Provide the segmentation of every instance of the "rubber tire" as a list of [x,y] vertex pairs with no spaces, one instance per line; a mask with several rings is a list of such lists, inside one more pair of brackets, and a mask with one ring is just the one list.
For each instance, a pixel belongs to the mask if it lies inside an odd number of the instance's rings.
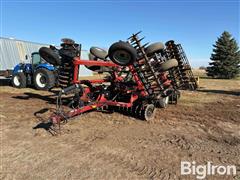
[[47,47],[42,47],[39,49],[39,53],[41,57],[49,63],[55,66],[61,65],[61,60],[58,55],[59,54],[57,54],[51,49]]
[[[23,72],[18,72],[20,73],[17,73],[13,75],[11,80],[12,82],[13,87],[20,88],[25,88],[27,84],[26,76],[25,75]],[[18,77],[20,82],[20,85],[16,85],[14,82],[14,78],[17,77]]]
[[[153,104],[149,104],[144,108],[143,112],[144,110],[144,120],[149,121],[153,119],[155,115],[155,106]],[[151,116],[148,111],[151,109],[149,108],[153,109],[153,112],[151,114]]]
[[93,60],[97,61],[97,57],[95,56],[91,53],[89,53],[89,60]]
[[[87,66],[85,65],[86,68],[92,71],[96,71],[100,70],[101,67],[99,66]],[[89,54],[89,60],[96,60],[97,62],[97,57],[90,53]]]
[[162,51],[164,48],[164,44],[160,42],[155,42],[157,43],[153,43],[146,47],[145,53],[148,55],[153,55],[155,53]]
[[69,38],[62,38],[61,40],[64,44],[73,45],[75,44],[75,41]]
[[175,44],[174,40],[170,40],[166,42],[165,45],[168,46],[171,44],[173,44],[171,45]]
[[96,47],[91,47],[90,49],[90,53],[96,57],[100,59],[105,60],[108,54],[106,50]]
[[[109,56],[109,57],[112,61],[113,62],[116,64],[121,66],[125,66],[133,64],[134,60],[135,62],[137,58],[137,53],[136,49],[132,47],[129,43],[121,41],[117,42],[111,45],[108,52]],[[125,52],[130,58],[126,61],[125,59],[124,61],[120,59],[116,59],[115,56],[116,52],[120,53],[118,52],[120,51]]]
[[173,94],[169,96],[169,104],[177,104],[179,99],[180,99],[181,95],[181,92],[177,90],[178,91],[173,92]]
[[166,71],[170,70],[170,69],[178,66],[178,61],[175,59],[169,59],[171,60],[167,60],[167,61],[162,63],[161,65],[160,63],[160,71],[164,71],[162,72]]
[[[56,80],[55,76],[53,72],[48,70],[44,68],[39,68],[41,69],[38,69],[34,72],[33,81],[36,88],[36,89],[43,90],[48,90],[53,87],[55,86],[55,82]],[[46,86],[44,87],[39,86],[37,82],[36,83],[36,78],[37,74],[38,74],[41,73],[46,77]]]
[[156,103],[156,105],[154,105],[158,108],[166,108],[169,102],[169,96],[162,98],[157,100]]

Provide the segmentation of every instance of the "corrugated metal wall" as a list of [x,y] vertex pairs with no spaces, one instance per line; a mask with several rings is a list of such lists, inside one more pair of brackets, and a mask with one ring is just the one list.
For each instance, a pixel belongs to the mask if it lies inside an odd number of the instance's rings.
[[[26,60],[25,57],[27,54],[30,58],[32,52],[37,52],[41,47],[45,46],[49,46],[48,44],[44,44],[36,43],[25,41],[13,39],[5,38],[0,37],[0,70],[13,69],[16,64],[21,63],[29,63],[31,59]],[[92,71],[89,70],[83,66],[81,66],[80,71],[80,75],[83,76],[88,76],[92,75]],[[88,52],[84,50],[81,52],[82,59],[88,59]]]

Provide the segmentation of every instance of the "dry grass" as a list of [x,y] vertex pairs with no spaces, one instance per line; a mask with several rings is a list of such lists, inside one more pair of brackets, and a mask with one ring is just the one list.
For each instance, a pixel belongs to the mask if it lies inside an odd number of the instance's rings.
[[202,78],[206,78],[207,76],[206,71],[204,70],[198,69],[194,69],[193,70],[192,69],[194,76]]

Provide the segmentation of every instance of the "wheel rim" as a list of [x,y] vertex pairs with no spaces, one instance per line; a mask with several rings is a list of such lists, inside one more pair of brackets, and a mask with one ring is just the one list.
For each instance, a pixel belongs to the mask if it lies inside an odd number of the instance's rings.
[[145,110],[145,118],[147,121],[152,119],[154,115],[154,111],[155,109],[154,105],[148,105]]
[[169,96],[168,96],[164,98],[164,103],[167,105],[169,102]]
[[146,113],[147,117],[151,117],[153,113],[154,109],[154,108],[151,107],[147,109]]
[[119,63],[122,64],[128,64],[126,63],[130,62],[131,58],[131,55],[125,51],[121,50],[117,50],[119,51],[115,51],[115,53],[113,55],[113,59]]
[[20,84],[20,80],[19,76],[15,76],[13,79],[13,81],[16,86],[20,86],[21,82]]
[[45,74],[39,73],[36,75],[36,82],[39,87],[44,88],[46,85],[46,81],[47,83],[46,77],[43,75]]

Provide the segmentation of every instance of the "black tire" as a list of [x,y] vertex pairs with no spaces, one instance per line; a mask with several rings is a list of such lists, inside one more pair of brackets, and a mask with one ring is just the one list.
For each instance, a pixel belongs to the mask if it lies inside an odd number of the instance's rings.
[[[86,66],[86,65],[84,66],[90,70],[101,73],[103,72],[107,72],[112,71],[112,68],[111,67],[97,66],[92,65],[94,66]],[[97,62],[98,58],[97,57],[90,53],[89,54],[89,60],[96,60]]]
[[135,62],[137,58],[137,53],[136,49],[133,48],[129,43],[121,41],[120,41],[111,45],[108,52],[109,58],[116,64],[121,66],[125,66],[133,64],[134,60]]
[[93,60],[97,61],[97,57],[95,56],[91,53],[89,53],[89,60]]
[[96,47],[91,47],[90,49],[90,53],[96,57],[100,59],[105,60],[108,54],[106,50]]
[[53,87],[55,86],[55,79],[56,79],[54,74],[53,72],[43,68],[39,68],[41,69],[38,69],[34,72],[33,81],[36,88],[36,89],[43,90],[48,90]]
[[167,96],[168,97],[161,98],[157,100],[155,106],[158,108],[166,108],[169,102],[169,97]]
[[167,71],[173,68],[178,66],[178,61],[175,59],[169,59],[171,60],[167,60],[167,61],[162,63],[161,65],[160,63],[160,71],[164,71],[162,72]]
[[75,41],[69,38],[62,38],[61,41],[65,44],[70,45],[74,45],[75,43]]
[[12,82],[13,87],[20,88],[25,88],[27,84],[26,77],[24,73],[22,72],[18,72],[20,73],[17,73],[13,75],[11,80]]
[[[87,66],[85,65],[86,68],[92,71],[99,71],[101,67],[99,66]],[[98,58],[92,54],[90,52],[89,55],[89,60],[96,60],[96,62]]]
[[157,53],[163,50],[164,48],[164,44],[160,42],[156,42],[156,43],[151,44],[146,48],[145,53],[148,55],[154,55],[152,54]]
[[178,91],[174,91],[169,97],[169,104],[177,104],[179,99],[180,99],[181,95],[181,92],[177,90]]
[[58,55],[59,54],[57,54],[51,49],[46,47],[42,47],[39,49],[39,53],[41,57],[49,63],[56,66],[61,65],[61,60]]
[[172,44],[174,44],[174,40],[170,40],[166,42],[165,45],[168,46]]

